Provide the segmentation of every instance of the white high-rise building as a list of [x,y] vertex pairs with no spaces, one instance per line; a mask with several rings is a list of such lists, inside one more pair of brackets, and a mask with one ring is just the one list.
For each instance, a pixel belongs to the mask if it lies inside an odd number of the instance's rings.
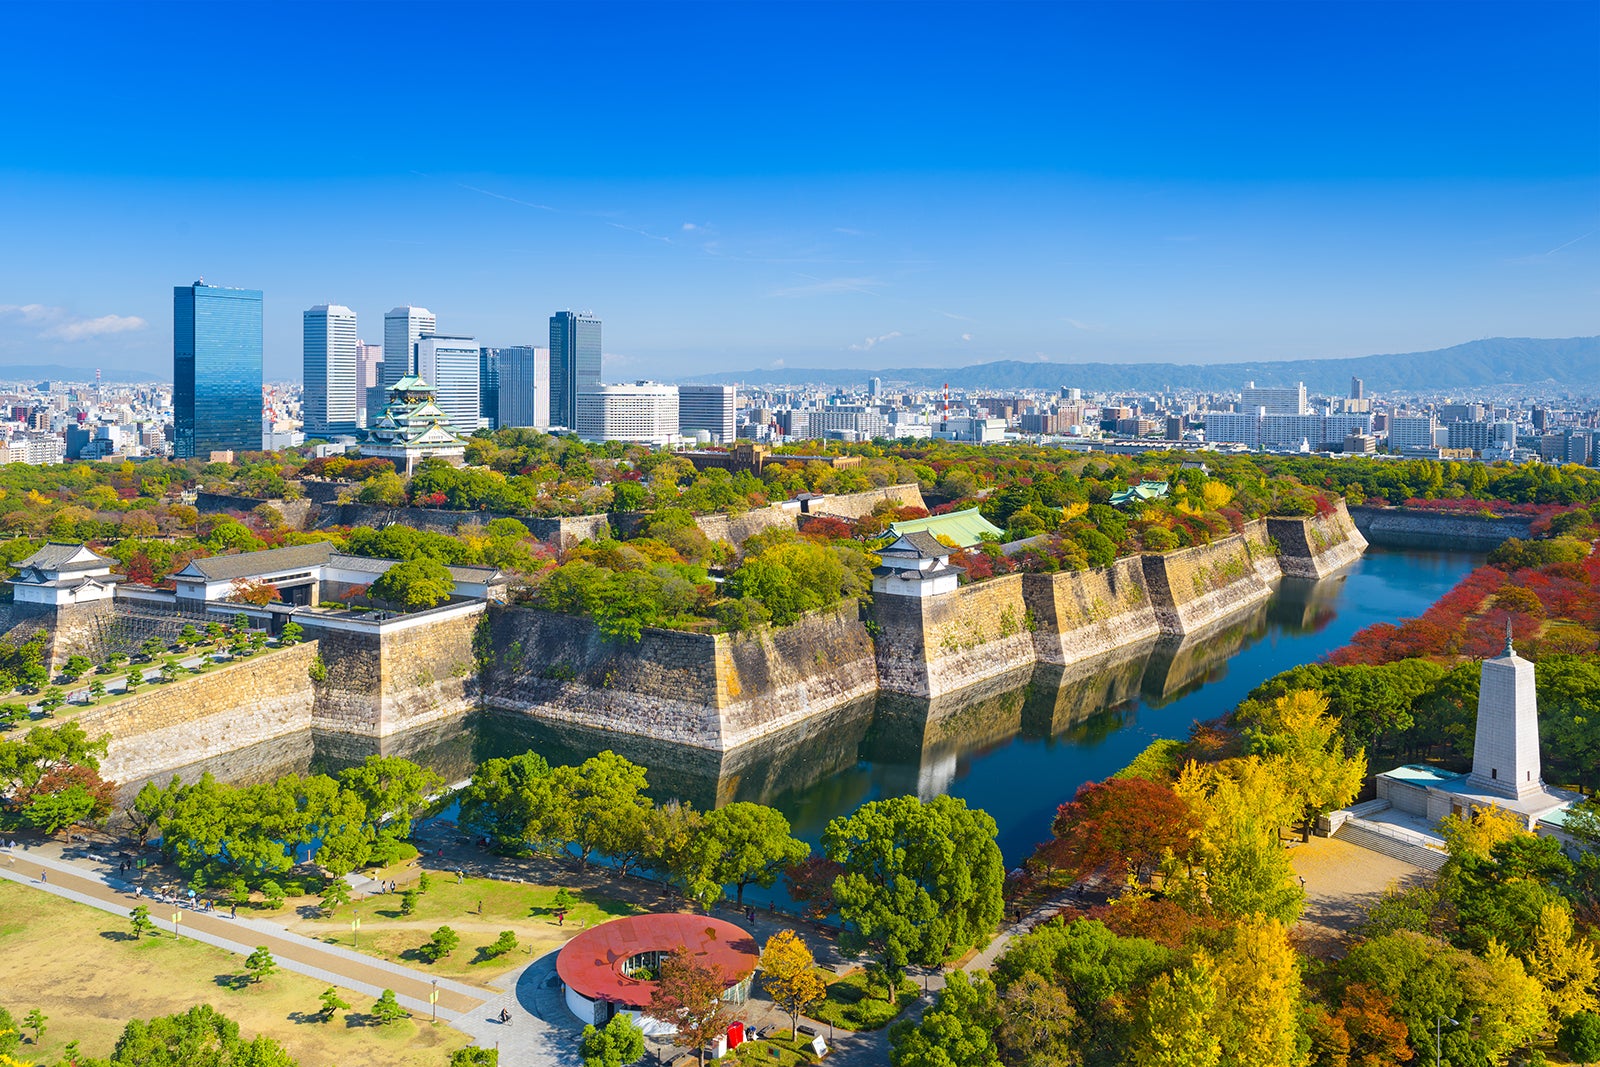
[[340,305],[323,304],[304,311],[303,322],[304,433],[310,437],[354,433],[358,427],[362,399],[359,393],[357,358],[357,316],[350,308]]
[[414,362],[416,343],[422,336],[436,334],[436,316],[425,308],[409,306],[399,306],[386,313],[384,321],[384,360],[381,366],[380,381],[381,391],[386,399],[387,391],[400,379],[416,372]]
[[661,446],[671,443],[679,434],[679,387],[644,381],[634,383],[592,386],[577,393],[576,432],[582,439],[592,441],[619,441]]
[[416,374],[433,387],[436,405],[449,416],[451,429],[460,436],[469,436],[479,428],[481,402],[480,391],[480,350],[475,338],[427,334],[417,339],[414,358]]
[[1433,437],[1438,425],[1434,416],[1430,414],[1417,416],[1391,415],[1388,420],[1388,440],[1390,449],[1397,452],[1407,448],[1427,448],[1434,445]]
[[735,386],[705,385],[683,385],[678,387],[679,429],[683,436],[692,436],[695,432],[703,430],[709,433],[713,441],[724,444],[732,443],[736,435],[737,392]]
[[381,404],[371,404],[370,399],[373,391],[380,387],[381,365],[383,361],[383,349],[381,345],[368,344],[363,341],[357,341],[357,388],[359,405],[358,420],[362,426],[367,425],[367,416],[369,412],[375,417],[383,409]]
[[1303,382],[1296,383],[1296,387],[1257,387],[1253,381],[1243,386],[1240,411],[1251,412],[1263,407],[1266,414],[1305,415],[1308,411],[1306,390]]

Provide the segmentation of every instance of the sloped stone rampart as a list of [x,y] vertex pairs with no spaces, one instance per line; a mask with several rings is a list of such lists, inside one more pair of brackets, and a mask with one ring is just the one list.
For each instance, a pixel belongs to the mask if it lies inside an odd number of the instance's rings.
[[858,519],[871,513],[874,508],[887,501],[898,507],[928,508],[916,483],[904,483],[854,493],[831,495],[809,502],[808,514],[826,514],[848,519]]
[[1143,568],[1138,558],[1124,558],[1108,568],[1050,574],[1027,574],[1023,580],[1023,596],[1028,609],[1035,653],[1039,662],[1064,666],[1104,654],[1117,648],[1155,638],[1161,632],[1145,581]]
[[112,739],[100,773],[110,781],[125,782],[148,779],[164,771],[311,728],[314,693],[309,669],[319,653],[317,642],[308,641],[290,648],[272,651],[195,676],[168,683],[150,683],[142,692],[81,714],[76,720],[91,738],[108,733]]
[[1450,514],[1420,509],[1360,506],[1347,508],[1353,524],[1370,544],[1388,548],[1417,549],[1443,549],[1487,552],[1510,538],[1529,539],[1533,518],[1526,516],[1491,516]]
[[1317,579],[1333,573],[1357,561],[1367,547],[1367,541],[1353,523],[1344,502],[1340,499],[1333,514],[1301,518],[1268,518],[1266,522],[1268,533],[1279,548],[1278,558],[1283,574],[1287,576]]
[[919,598],[883,595],[876,598],[872,608],[873,618],[879,628],[876,656],[880,689],[889,692],[918,697],[936,697],[1035,662],[1034,640],[1028,606],[1023,595],[1023,574],[1011,574],[963,587],[942,596]]
[[522,711],[541,718],[713,749],[730,749],[872,694],[876,686],[871,640],[851,607],[816,613],[788,627],[766,629],[747,635],[710,635],[646,629],[638,643],[606,640],[591,620],[530,609],[499,609],[490,616],[492,656],[483,691],[484,704],[492,708]]
[[1147,554],[1141,557],[1146,584],[1162,633],[1182,635],[1211,626],[1271,595],[1273,583],[1282,575],[1262,522],[1247,523],[1244,531],[1213,543],[1163,554]]

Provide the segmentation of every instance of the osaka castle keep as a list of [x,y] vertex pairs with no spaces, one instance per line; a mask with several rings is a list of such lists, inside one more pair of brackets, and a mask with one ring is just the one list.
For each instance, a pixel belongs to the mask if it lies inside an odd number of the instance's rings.
[[1437,832],[1438,822],[1449,815],[1471,815],[1473,809],[1496,808],[1516,815],[1528,829],[1566,839],[1563,829],[1567,809],[1581,798],[1576,794],[1549,787],[1542,781],[1534,663],[1516,655],[1509,630],[1503,652],[1482,662],[1472,772],[1452,772],[1424,764],[1405,765],[1376,775],[1377,799],[1331,814],[1327,823],[1332,835],[1394,855],[1390,842],[1410,845],[1405,858],[1419,860],[1421,850],[1435,851],[1441,864],[1443,843]]

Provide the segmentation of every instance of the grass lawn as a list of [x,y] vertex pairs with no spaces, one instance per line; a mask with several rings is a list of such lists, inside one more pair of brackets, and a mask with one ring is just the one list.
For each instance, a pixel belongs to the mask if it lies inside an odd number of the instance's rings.
[[883,988],[877,985],[868,990],[866,971],[859,970],[837,979],[830,972],[818,970],[818,975],[828,982],[826,999],[808,1012],[809,1017],[842,1029],[856,1031],[881,1029],[917,1000],[921,989],[909,978],[901,978],[897,995],[893,1004],[885,999]]
[[[23,1044],[16,1054],[26,1062],[57,1063],[67,1042],[77,1040],[84,1055],[107,1057],[126,1022],[181,1012],[205,1002],[239,1023],[242,1035],[266,1034],[282,1043],[303,1067],[439,1067],[454,1049],[467,1045],[466,1037],[450,1027],[409,1020],[387,1026],[349,1025],[344,1017],[326,1024],[313,1018],[326,983],[282,970],[258,984],[236,989],[234,979],[244,971],[243,957],[188,939],[175,940],[169,935],[132,941],[127,923],[112,914],[0,880],[0,998],[17,1019],[36,1006],[49,1018],[41,1047]],[[361,1013],[370,1007],[373,998],[346,990],[340,994]]]
[[[470,983],[487,985],[489,980],[560,946],[588,926],[639,910],[630,904],[569,889],[571,900],[564,925],[558,926],[553,914],[556,887],[468,877],[458,886],[454,875],[430,870],[430,889],[418,897],[414,914],[401,915],[401,892],[371,896],[324,918],[315,912],[317,897],[290,901],[279,919],[301,934],[350,946],[352,939],[351,918],[360,915],[358,950]],[[460,944],[450,956],[431,964],[417,952],[441,925],[448,925],[460,936]],[[506,930],[514,931],[519,947],[501,957],[489,958],[481,951]],[[382,873],[398,882],[401,890],[416,883],[415,867]]]
[[729,1059],[740,1064],[765,1064],[795,1067],[817,1063],[817,1057],[811,1053],[809,1037],[797,1042],[789,1030],[774,1032],[767,1038],[746,1041],[737,1048]]

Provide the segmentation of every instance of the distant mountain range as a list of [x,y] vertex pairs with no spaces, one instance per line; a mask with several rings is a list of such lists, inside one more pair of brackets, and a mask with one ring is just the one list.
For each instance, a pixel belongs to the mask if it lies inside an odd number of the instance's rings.
[[704,375],[691,380],[710,383],[860,385],[872,376],[918,388],[937,388],[945,384],[964,390],[1054,389],[1065,386],[1091,391],[1236,390],[1248,380],[1260,386],[1290,386],[1302,380],[1310,391],[1345,396],[1351,377],[1362,377],[1368,390],[1376,392],[1432,392],[1497,386],[1566,387],[1600,386],[1600,336],[1558,339],[1490,338],[1432,351],[1335,359],[1268,361],[1209,364],[1139,363],[1126,364],[1000,361],[955,368],[823,369],[784,368]]
[[[74,367],[52,364],[24,364],[10,365],[0,364],[0,380],[19,382],[54,380],[74,382],[94,382],[95,368]],[[107,368],[102,371],[102,382],[166,382],[171,380],[170,370],[165,372]]]

